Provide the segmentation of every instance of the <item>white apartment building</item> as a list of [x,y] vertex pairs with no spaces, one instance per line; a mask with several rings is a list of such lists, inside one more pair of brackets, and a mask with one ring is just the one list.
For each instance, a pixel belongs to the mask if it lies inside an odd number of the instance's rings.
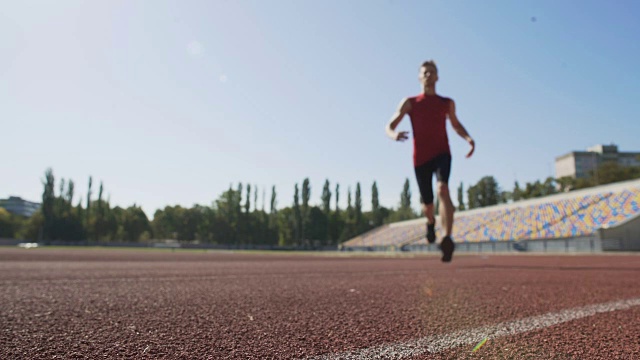
[[564,177],[583,178],[587,178],[594,174],[595,169],[602,163],[611,161],[616,162],[621,166],[631,166],[640,167],[640,152],[619,152],[617,145],[612,144],[610,145],[596,145],[589,148],[585,151],[574,151],[564,155],[555,158],[555,170],[556,178]]

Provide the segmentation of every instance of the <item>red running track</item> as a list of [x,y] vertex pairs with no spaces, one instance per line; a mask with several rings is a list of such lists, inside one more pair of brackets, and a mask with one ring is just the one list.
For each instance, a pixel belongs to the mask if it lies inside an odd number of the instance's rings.
[[[0,248],[0,359],[305,359],[398,358],[409,359],[640,359],[640,255],[559,256],[456,255],[452,264],[442,264],[436,256],[399,257],[256,254],[151,250],[32,249]],[[454,343],[477,329],[518,320],[531,325],[542,315],[559,314],[566,310],[581,315],[573,320],[491,338],[477,352],[471,353],[476,343]],[[426,348],[400,353],[387,350],[422,338],[444,343],[432,353]],[[576,308],[631,300],[631,305],[610,311],[585,315]]]

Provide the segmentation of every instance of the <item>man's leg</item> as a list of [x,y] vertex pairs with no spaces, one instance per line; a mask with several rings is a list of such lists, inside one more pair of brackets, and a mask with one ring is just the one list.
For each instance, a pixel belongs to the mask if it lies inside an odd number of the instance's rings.
[[454,207],[450,197],[448,183],[451,167],[451,158],[450,154],[444,154],[438,158],[438,165],[436,169],[437,182],[437,193],[440,200],[440,213],[442,225],[445,230],[445,235],[440,243],[440,248],[443,254],[442,261],[445,262],[450,262],[452,258],[455,249],[455,245],[452,238],[451,239],[454,217]]
[[435,229],[435,221],[433,200],[434,200],[432,181],[434,169],[433,168],[433,164],[430,162],[415,168],[416,177],[421,195],[421,202],[423,213],[427,219],[426,230],[426,238],[429,244],[435,243],[436,238]]
[[428,204],[421,203],[424,216],[428,219],[427,220],[428,224],[435,224],[434,207],[434,203]]
[[433,202],[429,204],[422,203],[422,209],[424,214],[427,219],[426,230],[426,238],[428,243],[431,244],[435,243],[436,240],[435,225],[434,207]]
[[449,191],[448,184],[443,182],[438,181],[437,185],[437,189],[438,196],[440,200],[440,209],[439,209],[441,220],[442,225],[445,230],[445,236],[451,236],[454,219],[454,213],[455,209],[451,199]]

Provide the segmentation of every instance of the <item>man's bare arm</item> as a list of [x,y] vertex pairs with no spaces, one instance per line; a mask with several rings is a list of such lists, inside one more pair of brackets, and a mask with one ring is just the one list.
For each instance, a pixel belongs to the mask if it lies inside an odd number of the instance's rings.
[[475,148],[475,142],[468,133],[457,117],[455,107],[455,103],[452,99],[450,102],[449,114],[449,118],[452,126],[455,131],[470,144],[471,148],[469,152],[466,157],[471,157],[474,152]]
[[396,132],[395,130],[403,118],[411,109],[411,105],[409,99],[405,97],[401,102],[398,108],[387,125],[386,128],[386,133],[392,140],[401,141],[408,139],[408,132],[404,131],[400,132]]

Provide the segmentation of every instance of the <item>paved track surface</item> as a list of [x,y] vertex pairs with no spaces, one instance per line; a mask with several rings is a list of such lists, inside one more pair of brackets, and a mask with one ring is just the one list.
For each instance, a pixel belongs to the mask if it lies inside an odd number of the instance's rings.
[[[481,255],[456,256],[451,264],[443,264],[434,256],[400,257],[358,256],[360,257],[149,250],[33,249],[0,248],[0,359],[105,359],[124,358],[147,359],[552,359],[640,359],[640,255],[563,256]],[[494,333],[477,352],[471,351],[485,334]],[[501,330],[507,323],[511,330]]]

